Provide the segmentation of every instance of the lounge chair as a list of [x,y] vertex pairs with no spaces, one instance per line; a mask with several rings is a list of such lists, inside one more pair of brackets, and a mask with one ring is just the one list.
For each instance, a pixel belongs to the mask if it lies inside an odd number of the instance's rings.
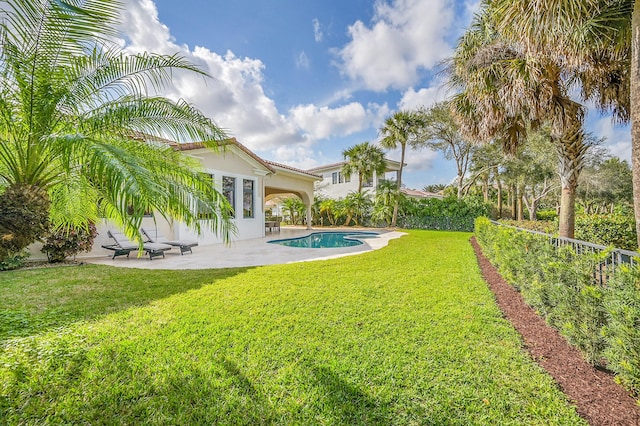
[[186,240],[169,240],[165,237],[155,228],[151,229],[142,227],[141,230],[142,234],[146,236],[148,242],[155,243],[160,243],[169,245],[180,249],[181,255],[185,253],[192,253],[192,247],[198,246],[198,242],[194,241]]
[[[129,257],[130,252],[139,250],[140,248],[139,244],[131,241],[122,233],[117,231],[109,230],[107,232],[108,236],[114,240],[115,244],[106,245],[102,245],[103,248],[114,251],[112,259],[118,256],[125,255]],[[169,250],[173,247],[167,244],[164,244],[148,242],[144,242],[143,249],[149,256],[150,260],[156,257],[162,256],[164,259],[165,255],[164,252]]]

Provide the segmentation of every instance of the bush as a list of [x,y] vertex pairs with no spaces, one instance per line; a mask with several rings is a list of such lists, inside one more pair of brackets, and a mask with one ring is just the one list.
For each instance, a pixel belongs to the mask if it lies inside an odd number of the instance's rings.
[[0,260],[0,271],[13,270],[22,267],[29,256],[29,253],[25,251],[21,251],[17,252],[13,252],[9,254],[4,256],[2,260]]
[[609,318],[608,323],[604,329],[604,333],[608,346],[604,352],[610,369],[616,373],[619,381],[626,387],[635,391],[636,395],[640,395],[640,267],[637,265],[631,268],[627,267],[621,267],[607,287],[609,290],[604,304]]
[[618,379],[633,392],[640,395],[640,284],[640,266],[629,268],[623,266],[611,272],[605,287],[595,283],[594,274],[610,255],[609,251],[593,254],[578,254],[569,246],[555,247],[547,236],[521,231],[510,227],[496,226],[484,217],[475,221],[475,235],[484,253],[496,266],[505,279],[520,291],[525,301],[542,315],[572,343],[580,349],[588,361],[596,365],[606,365],[618,375]]
[[575,230],[575,238],[581,240],[628,250],[638,250],[634,216],[631,215],[611,214],[606,215],[581,215],[576,217]]
[[425,198],[427,199],[411,200],[403,205],[403,216],[399,218],[399,226],[410,229],[430,229],[471,232],[473,229],[474,220],[479,217],[488,215],[491,210],[491,206],[475,198],[462,199],[452,198],[446,198],[442,199],[434,198]]
[[43,237],[49,226],[49,197],[45,191],[35,186],[27,185],[11,185],[0,196],[0,264],[15,264],[18,259],[24,260],[23,250],[29,245]]
[[554,209],[546,209],[542,210],[537,210],[536,215],[537,220],[542,221],[553,221],[557,219],[558,217],[557,211]]
[[66,230],[60,230],[56,232],[51,232],[47,237],[41,251],[46,254],[50,263],[60,262],[64,261],[67,257],[74,256],[79,253],[85,251],[90,251],[92,247],[94,239],[97,234],[96,226],[91,222],[87,228],[73,228]]
[[558,231],[558,221],[519,221],[513,220],[503,219],[499,222],[509,226],[513,226],[526,229],[545,233],[550,234],[556,234]]

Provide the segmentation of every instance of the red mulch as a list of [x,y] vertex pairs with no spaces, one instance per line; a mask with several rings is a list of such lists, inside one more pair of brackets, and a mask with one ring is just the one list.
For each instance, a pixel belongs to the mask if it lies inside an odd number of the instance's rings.
[[502,278],[495,268],[482,253],[474,237],[470,241],[475,251],[482,274],[496,298],[498,304],[507,318],[522,336],[525,347],[531,355],[555,380],[563,391],[575,405],[579,414],[592,425],[640,425],[640,407],[624,388],[615,382],[611,374],[596,369],[584,360],[580,352],[568,343],[556,330],[551,327],[525,303],[519,292]]

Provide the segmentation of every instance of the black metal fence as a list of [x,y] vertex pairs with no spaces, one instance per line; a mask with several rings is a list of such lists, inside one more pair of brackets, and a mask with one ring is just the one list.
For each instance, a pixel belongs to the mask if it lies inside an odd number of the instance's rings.
[[597,284],[604,285],[615,272],[618,267],[622,265],[626,265],[633,266],[640,263],[640,253],[638,252],[614,248],[574,239],[556,236],[537,231],[506,225],[496,221],[490,221],[495,225],[512,228],[528,233],[542,236],[548,239],[549,243],[556,248],[565,247],[570,247],[578,255],[583,255],[608,253],[607,257],[595,265],[594,276],[594,280]]

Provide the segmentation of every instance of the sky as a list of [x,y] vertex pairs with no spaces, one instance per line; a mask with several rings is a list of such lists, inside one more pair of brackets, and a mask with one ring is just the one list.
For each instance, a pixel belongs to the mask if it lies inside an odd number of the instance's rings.
[[[365,141],[377,143],[384,120],[399,110],[427,107],[448,97],[441,62],[451,55],[457,41],[478,9],[478,0],[233,0],[125,0],[125,10],[122,17],[123,45],[130,53],[145,52],[182,55],[205,70],[212,78],[178,72],[173,75],[173,87],[166,87],[163,95],[175,99],[183,99],[200,109],[230,135],[265,159],[303,169],[339,162],[344,149]],[[403,183],[409,188],[420,189],[429,184],[450,183],[456,176],[456,165],[439,153],[424,149],[407,153]],[[587,119],[587,130],[604,139],[612,154],[630,162],[631,139],[629,126],[615,127],[609,117],[596,114],[592,108]],[[387,151],[387,158],[400,160],[400,151]]]

